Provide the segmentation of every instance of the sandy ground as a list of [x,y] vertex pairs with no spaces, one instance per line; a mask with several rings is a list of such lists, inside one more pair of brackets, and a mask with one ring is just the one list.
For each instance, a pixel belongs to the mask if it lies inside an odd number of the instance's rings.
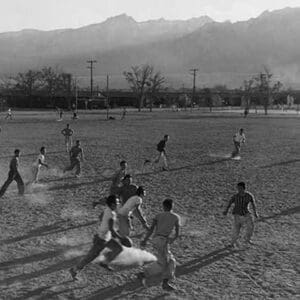
[[[0,146],[0,185],[6,178],[9,159],[15,147],[22,149],[21,172],[26,182],[30,166],[41,146],[46,144],[48,151],[47,160],[51,168],[41,172],[41,183],[23,197],[18,197],[15,182],[11,186],[6,195],[1,199],[0,238],[0,299],[212,299],[296,299],[299,282],[299,266],[297,262],[299,246],[299,217],[300,125],[298,117],[276,117],[252,116],[246,119],[236,115],[216,116],[194,112],[129,113],[125,120],[105,121],[105,113],[80,115],[80,120],[70,123],[85,150],[86,161],[83,166],[83,177],[76,179],[70,174],[63,176],[61,171],[68,162],[60,131],[68,121],[57,122],[55,113],[18,113],[14,121],[1,121]],[[150,287],[145,290],[133,276],[139,269],[118,270],[110,274],[96,264],[89,265],[81,274],[79,282],[72,282],[68,270],[90,246],[93,234],[97,231],[98,215],[104,210],[101,206],[94,210],[91,202],[106,196],[109,185],[107,177],[122,158],[128,161],[136,183],[145,185],[147,192],[143,208],[149,221],[160,209],[160,202],[168,196],[176,201],[175,211],[182,216],[183,223],[181,237],[171,248],[178,262],[176,285],[178,290],[171,293],[164,292],[156,281],[151,282]],[[249,189],[255,196],[261,217],[255,224],[254,246],[231,251],[225,247],[230,239],[232,216],[223,217],[222,212],[229,198],[235,191],[235,184],[241,180],[246,180]],[[142,171],[142,160],[156,156],[156,145],[164,133],[170,134],[168,149],[170,160],[170,171],[162,172],[150,167]],[[231,140],[233,133],[240,127],[246,128],[247,144],[242,150],[242,160],[236,161],[227,158],[232,150]],[[136,229],[133,235],[133,241],[137,247],[142,228],[136,221]],[[147,248],[151,252],[151,243]]]

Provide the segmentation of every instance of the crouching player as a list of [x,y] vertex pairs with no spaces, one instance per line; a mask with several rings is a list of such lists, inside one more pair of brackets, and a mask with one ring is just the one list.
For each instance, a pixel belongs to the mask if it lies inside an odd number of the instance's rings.
[[[154,231],[155,230],[154,239],[153,237],[152,243],[156,253],[157,261],[151,264],[147,267],[143,273],[139,273],[138,276],[142,281],[145,286],[147,278],[156,276],[161,275],[163,280],[162,287],[164,290],[168,290],[170,291],[176,289],[171,285],[169,283],[170,280],[174,279],[175,275],[176,261],[173,255],[170,251],[169,246],[178,238],[179,234],[179,225],[180,217],[172,211],[173,207],[173,200],[169,199],[163,200],[163,212],[157,215],[154,219],[151,227],[141,244],[142,247],[145,247],[148,240]],[[170,238],[170,235],[175,227],[175,236]]]
[[112,250],[105,255],[105,262],[99,264],[103,267],[109,270],[113,270],[109,267],[109,263],[115,259],[122,251],[121,243],[128,247],[132,247],[129,239],[125,237],[123,239],[117,232],[115,227],[117,216],[115,211],[118,205],[118,198],[114,195],[110,195],[106,201],[106,207],[103,214],[98,234],[94,234],[93,244],[91,248],[87,254],[76,266],[71,268],[69,271],[73,279],[73,280],[77,280],[77,275],[84,267],[97,258],[104,248],[108,248]]

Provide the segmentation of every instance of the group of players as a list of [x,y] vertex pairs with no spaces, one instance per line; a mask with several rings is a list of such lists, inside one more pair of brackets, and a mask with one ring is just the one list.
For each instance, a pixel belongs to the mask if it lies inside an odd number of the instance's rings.
[[[72,267],[69,271],[73,279],[76,280],[79,272],[99,255],[105,248],[109,250],[105,255],[105,260],[99,264],[108,270],[112,270],[111,263],[123,250],[122,246],[131,247],[132,243],[130,236],[132,229],[132,220],[135,216],[139,220],[146,232],[144,239],[140,242],[141,247],[145,247],[149,238],[153,235],[152,243],[157,260],[145,267],[145,271],[137,274],[142,284],[146,287],[148,278],[161,276],[163,289],[169,291],[176,289],[169,282],[175,278],[176,260],[170,250],[170,245],[179,237],[180,217],[173,210],[174,203],[172,199],[165,199],[162,204],[162,211],[154,217],[150,226],[142,211],[142,205],[146,192],[143,186],[137,186],[132,183],[132,177],[128,172],[127,161],[121,161],[120,168],[112,178],[109,195],[106,199],[106,206],[102,215],[98,233],[94,235],[92,247],[86,255],[76,266]],[[238,193],[231,198],[223,214],[226,215],[231,205],[234,204],[233,214],[234,218],[233,234],[230,247],[237,247],[241,227],[246,227],[246,242],[250,244],[254,228],[253,220],[247,205],[251,204],[256,218],[258,217],[254,198],[252,194],[246,191],[246,186],[244,182],[237,183]],[[66,150],[70,157],[70,165],[64,169],[64,173],[75,169],[75,176],[79,177],[81,173],[81,163],[84,159],[83,151],[78,139],[73,147],[72,140],[74,132],[68,124],[61,132],[65,139]],[[0,190],[0,199],[12,181],[16,180],[20,196],[24,194],[25,186],[18,169],[19,165],[20,150],[16,149],[10,163],[8,177]],[[40,153],[32,166],[32,176],[27,184],[31,185],[38,182],[38,176],[41,167],[49,168],[45,162],[46,148],[41,146]],[[170,137],[166,134],[157,145],[158,156],[153,162],[159,164],[162,160],[162,171],[168,171],[168,162],[166,154],[166,145]],[[246,141],[244,130],[240,129],[233,137],[234,149],[232,157],[240,156],[241,145]],[[102,202],[93,202],[94,208]],[[152,163],[150,159],[144,163]]]

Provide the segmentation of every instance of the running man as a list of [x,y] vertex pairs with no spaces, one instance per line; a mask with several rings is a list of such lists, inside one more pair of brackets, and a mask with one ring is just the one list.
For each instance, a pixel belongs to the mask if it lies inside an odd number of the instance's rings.
[[21,150],[17,149],[14,151],[14,155],[10,162],[9,169],[8,177],[6,181],[1,188],[0,193],[0,198],[4,195],[7,189],[12,182],[13,181],[15,180],[17,183],[19,196],[24,194],[24,183],[20,175],[18,170],[19,164],[20,151]]
[[127,166],[128,168],[127,162],[123,160],[123,161],[120,162],[120,169],[116,172],[112,178],[112,183],[110,189],[110,194],[113,195],[117,195],[123,179],[127,173]]
[[138,188],[138,186],[132,183],[132,177],[130,174],[126,174],[122,181],[122,186],[119,188],[118,195],[120,197],[121,205],[124,205],[131,197],[135,196]]
[[[119,241],[124,243],[124,239],[118,234],[115,228],[117,219],[117,216],[115,211],[118,205],[118,200],[116,196],[110,195],[106,201],[106,207],[104,211],[98,233],[94,235],[93,244],[91,248],[87,254],[76,266],[71,268],[69,271],[73,279],[73,280],[77,280],[77,274],[87,265],[95,259],[96,259],[101,252],[105,248],[109,248],[111,251],[107,253],[105,257],[106,259],[105,263],[100,263],[101,266],[109,270],[113,270],[109,267],[109,263],[115,259],[119,255],[123,249]],[[118,241],[114,239],[120,240]]]
[[[141,247],[145,247],[148,240],[155,230],[155,233],[152,242],[154,248],[157,261],[153,263],[146,267],[144,272],[137,275],[142,281],[143,285],[146,285],[146,279],[150,277],[161,275],[163,280],[162,284],[162,288],[165,290],[171,291],[175,289],[172,285],[169,284],[169,281],[175,278],[176,261],[173,255],[170,251],[169,246],[177,239],[179,235],[179,231],[180,217],[173,212],[173,200],[169,199],[163,200],[163,212],[156,215],[153,221],[150,229],[141,243]],[[170,236],[175,228],[175,237],[170,237]]]
[[76,177],[80,177],[81,169],[81,162],[84,161],[83,148],[82,150],[80,142],[81,141],[77,140],[75,146],[72,147],[69,153],[70,157],[70,166],[65,169],[64,172],[70,171],[74,169],[76,166],[76,170],[75,173]]
[[233,233],[231,242],[230,246],[233,247],[238,246],[237,241],[239,237],[240,229],[245,226],[246,230],[246,234],[245,239],[247,244],[252,244],[251,239],[254,229],[254,225],[252,217],[248,208],[249,203],[251,203],[255,218],[258,218],[258,214],[257,214],[255,201],[254,197],[250,192],[246,191],[246,186],[244,182],[238,182],[237,187],[238,193],[233,196],[230,200],[223,214],[226,216],[231,205],[234,204],[234,207],[232,213],[234,217],[233,229]]
[[38,177],[40,169],[43,166],[47,168],[47,169],[49,168],[47,164],[45,162],[46,149],[45,147],[41,147],[40,149],[40,153],[37,158],[37,160],[33,163],[32,170],[32,178],[30,182],[27,184],[31,184],[39,182],[38,181]]
[[[117,194],[118,198],[119,196],[120,198],[121,205],[124,205],[130,197],[131,197],[137,194],[136,193],[138,187],[134,184],[132,182],[132,176],[129,174],[127,174],[122,180],[122,186],[118,189]],[[92,204],[93,208],[102,203],[103,203],[101,200],[99,201],[94,201]]]
[[118,209],[119,233],[122,237],[126,237],[130,235],[130,232],[132,228],[131,223],[131,217],[133,213],[133,211],[140,221],[143,227],[147,230],[149,230],[149,227],[146,220],[143,215],[141,207],[143,201],[143,197],[147,194],[142,186],[140,186],[137,190],[135,195],[127,200],[127,201],[123,206]]
[[159,156],[158,157],[155,161],[155,163],[159,163],[161,158],[162,160],[163,158],[163,165],[162,169],[163,171],[167,171],[168,170],[168,166],[166,152],[165,150],[166,144],[169,139],[169,135],[165,135],[163,139],[157,145],[157,151],[159,152]]
[[59,114],[59,120],[62,120],[63,118],[63,109],[60,109]]
[[8,119],[8,117],[11,121],[12,119],[12,111],[10,107],[7,112],[7,114],[5,118],[6,119]]
[[122,113],[122,115],[121,120],[125,119],[127,112],[126,107],[124,107]]
[[61,133],[65,138],[66,151],[69,152],[69,150],[72,146],[72,137],[74,133],[74,132],[70,127],[68,123],[65,128],[61,131]]
[[241,144],[245,144],[246,140],[245,134],[244,133],[244,129],[242,128],[233,136],[233,140],[235,149],[232,153],[232,158],[233,158],[240,155],[241,148]]

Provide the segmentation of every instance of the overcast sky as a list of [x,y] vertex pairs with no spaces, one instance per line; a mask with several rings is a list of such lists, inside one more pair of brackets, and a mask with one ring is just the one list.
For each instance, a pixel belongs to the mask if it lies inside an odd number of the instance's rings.
[[207,15],[218,21],[230,20],[232,21],[243,20],[258,16],[263,11],[283,8],[288,6],[293,7],[300,6],[300,0],[0,0],[0,32],[20,30],[26,28],[31,28],[45,30],[61,28],[74,28],[104,21],[106,18],[124,13],[139,21],[162,18],[169,19],[185,19]]

